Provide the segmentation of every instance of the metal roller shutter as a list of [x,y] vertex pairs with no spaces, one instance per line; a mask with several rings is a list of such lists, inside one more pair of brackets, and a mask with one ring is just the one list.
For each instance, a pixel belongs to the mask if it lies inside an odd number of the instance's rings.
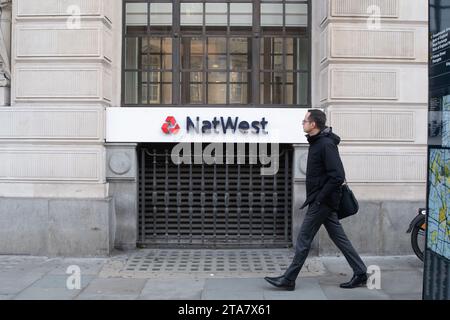
[[249,164],[248,155],[244,164],[222,164],[208,165],[204,164],[176,165],[171,161],[170,154],[173,145],[161,144],[140,146],[139,167],[139,235],[138,246],[143,247],[193,247],[212,248],[247,247],[285,247],[291,244],[292,158],[291,146],[280,145],[280,168],[275,176],[264,176],[260,174],[261,164]]

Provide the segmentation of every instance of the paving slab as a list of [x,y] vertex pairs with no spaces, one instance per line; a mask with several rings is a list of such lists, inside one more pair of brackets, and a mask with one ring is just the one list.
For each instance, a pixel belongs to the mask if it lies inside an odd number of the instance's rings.
[[44,257],[20,256],[0,256],[0,274],[7,272],[40,273],[45,274],[55,267],[50,258]]
[[93,258],[95,259],[58,259],[53,261],[56,265],[48,274],[55,275],[62,275],[67,274],[68,268],[72,266],[76,266],[80,268],[81,275],[97,275],[108,261],[108,259],[99,259]]
[[381,289],[385,292],[390,295],[405,294],[403,293],[413,294],[417,294],[421,295],[423,283],[423,276],[421,272],[415,271],[382,271],[381,276]]
[[14,272],[0,273],[0,294],[7,295],[11,294],[15,295],[19,293],[43,277],[45,275],[42,273],[33,273],[29,272],[23,273],[19,271]]
[[74,299],[77,300],[137,300],[139,296],[138,294],[86,294],[84,293],[79,295]]
[[296,282],[296,287],[294,291],[287,291],[280,289],[274,287],[267,283],[268,288],[264,289],[264,298],[268,300],[327,300],[327,298],[319,283],[318,279],[310,277],[306,278],[301,278],[299,277]]
[[[372,265],[377,266],[383,271],[398,270],[419,270],[423,269],[423,264],[417,257],[413,256],[405,256],[383,257],[372,257],[362,256],[362,259],[368,267]],[[344,257],[340,256],[341,257],[321,257],[321,260],[325,268],[329,273],[347,275],[351,276],[353,272]]]
[[205,280],[205,290],[217,291],[240,292],[246,292],[261,291],[267,288],[267,282],[262,278],[238,278],[232,279],[210,278]]
[[146,283],[139,297],[139,300],[197,300],[201,299],[201,295],[205,284],[205,279],[149,279]]
[[129,296],[138,296],[141,292],[145,285],[146,281],[145,279],[134,279],[112,278],[97,278],[92,280],[79,296],[80,297],[92,295],[105,296],[111,295],[112,296],[118,295]]
[[209,291],[203,291],[201,299],[204,300],[264,300],[264,296],[262,291],[252,291],[240,292],[238,295],[236,292],[232,292],[226,291],[227,292],[207,290]]
[[390,299],[393,300],[422,300],[422,293],[404,293],[400,294],[389,294]]
[[14,300],[71,300],[75,298],[82,290],[70,290],[62,288],[46,288],[32,287],[26,289],[16,296],[15,295]]
[[330,300],[388,300],[390,299],[389,295],[388,295],[381,290],[370,290],[365,287],[356,288],[352,289],[343,289],[338,286],[322,285],[320,285],[326,296]]
[[[56,275],[48,274],[32,284],[30,288],[57,289],[67,289],[67,281],[71,275]],[[95,276],[91,275],[92,276],[81,275],[80,280],[80,290],[86,287],[91,281],[95,279]]]
[[221,300],[219,299],[228,300],[263,300],[264,298],[263,291],[265,286],[263,278],[240,278],[230,279],[210,278],[205,280],[205,284],[202,296],[202,300]]

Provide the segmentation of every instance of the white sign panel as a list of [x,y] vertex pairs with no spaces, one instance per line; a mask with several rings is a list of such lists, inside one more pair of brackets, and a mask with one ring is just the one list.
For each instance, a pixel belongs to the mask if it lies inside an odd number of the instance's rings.
[[302,128],[302,121],[308,109],[280,108],[150,108],[107,108],[106,124],[106,142],[162,142],[166,143],[195,142],[211,143],[215,142],[224,143],[308,143]]

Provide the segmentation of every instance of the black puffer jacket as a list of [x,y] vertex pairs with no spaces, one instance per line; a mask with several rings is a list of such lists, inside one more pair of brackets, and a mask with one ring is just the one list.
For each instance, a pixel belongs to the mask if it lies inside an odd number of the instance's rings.
[[341,187],[345,180],[345,174],[338,150],[338,146],[341,140],[340,137],[333,133],[331,128],[327,127],[318,134],[314,136],[306,135],[310,145],[307,163],[306,186],[307,198],[301,209],[314,202],[320,202],[325,204],[336,210],[339,208],[341,193]]

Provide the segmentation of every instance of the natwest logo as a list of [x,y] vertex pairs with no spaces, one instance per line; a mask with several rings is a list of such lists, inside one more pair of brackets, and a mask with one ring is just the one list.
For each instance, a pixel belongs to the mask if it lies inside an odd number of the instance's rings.
[[268,134],[267,128],[269,123],[264,116],[260,121],[243,121],[238,117],[215,117],[211,120],[205,120],[201,121],[200,117],[196,117],[195,120],[190,117],[187,117],[186,124],[186,128],[188,133],[194,130],[198,135],[199,133],[206,134],[214,133],[218,134],[220,133],[227,134],[229,131],[234,134],[238,131],[242,134],[247,134],[250,132],[257,135],[262,134]]
[[167,117],[166,121],[162,126],[162,131],[166,134],[172,134],[177,135],[181,128],[177,123],[176,120],[173,116],[168,116],[170,117]]

